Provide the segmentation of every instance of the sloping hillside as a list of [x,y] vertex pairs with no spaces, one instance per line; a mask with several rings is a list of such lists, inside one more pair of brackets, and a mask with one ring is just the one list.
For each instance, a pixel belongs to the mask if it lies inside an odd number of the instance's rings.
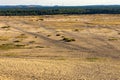
[[58,79],[68,80],[72,79],[73,80],[102,80],[100,79],[109,80],[119,80],[120,78],[120,46],[120,15],[107,15],[103,14],[105,15],[62,15],[30,16],[1,16],[0,19],[0,80],[42,80],[40,79],[46,80],[50,79],[51,80],[60,80]]

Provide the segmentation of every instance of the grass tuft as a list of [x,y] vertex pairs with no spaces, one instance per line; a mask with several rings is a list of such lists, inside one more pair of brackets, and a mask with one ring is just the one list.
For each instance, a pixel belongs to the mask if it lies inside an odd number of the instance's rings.
[[15,44],[9,43],[8,44],[4,44],[0,45],[0,50],[4,50],[15,49],[19,49],[24,48],[25,45],[19,44],[13,45]]
[[119,40],[117,38],[113,37],[108,39],[110,41],[114,41]]
[[42,46],[37,46],[34,48],[45,48]]
[[94,62],[98,60],[98,58],[93,58],[95,57],[91,58],[85,58],[89,61],[92,62]]
[[15,38],[26,38],[28,37],[24,34],[20,34],[20,35]]

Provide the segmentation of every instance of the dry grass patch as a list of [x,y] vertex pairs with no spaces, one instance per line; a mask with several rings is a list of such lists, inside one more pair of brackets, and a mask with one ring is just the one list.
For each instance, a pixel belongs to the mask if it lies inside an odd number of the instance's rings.
[[30,45],[31,44],[35,43],[35,41],[29,41]]
[[46,48],[43,46],[35,46],[35,48]]
[[20,35],[15,38],[26,38],[28,37],[24,34],[20,34]]
[[9,37],[5,36],[0,36],[0,41],[5,41],[9,40]]
[[0,56],[5,57],[15,57],[20,56],[14,53],[3,53],[5,54],[0,54]]
[[15,44],[11,43],[8,43],[0,45],[0,50],[4,50],[15,49],[22,49],[26,46],[23,44]]
[[99,60],[99,58],[92,57],[94,58],[86,58],[87,61],[94,62]]
[[107,40],[112,41],[117,41],[119,39],[115,37],[112,37]]

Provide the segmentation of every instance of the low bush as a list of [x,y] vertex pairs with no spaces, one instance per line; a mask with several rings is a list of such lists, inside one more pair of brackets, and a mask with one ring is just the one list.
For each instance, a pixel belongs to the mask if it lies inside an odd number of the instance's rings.
[[37,46],[34,48],[45,48],[42,46]]
[[68,42],[77,41],[73,38],[65,38],[65,36],[62,40],[66,42]]
[[56,34],[56,36],[60,36],[60,34]]
[[7,28],[10,28],[10,26],[2,26],[4,27],[0,27],[5,29]]

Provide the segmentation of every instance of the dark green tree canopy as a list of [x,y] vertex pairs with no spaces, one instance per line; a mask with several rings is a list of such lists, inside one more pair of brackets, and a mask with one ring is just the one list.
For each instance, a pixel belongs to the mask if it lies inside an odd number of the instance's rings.
[[35,15],[50,15],[65,14],[120,14],[120,6],[118,5],[114,5],[110,6],[59,6],[49,7],[50,6],[43,7],[39,6],[33,7],[21,6],[17,7],[19,6],[4,6],[0,7],[0,16],[20,16]]

